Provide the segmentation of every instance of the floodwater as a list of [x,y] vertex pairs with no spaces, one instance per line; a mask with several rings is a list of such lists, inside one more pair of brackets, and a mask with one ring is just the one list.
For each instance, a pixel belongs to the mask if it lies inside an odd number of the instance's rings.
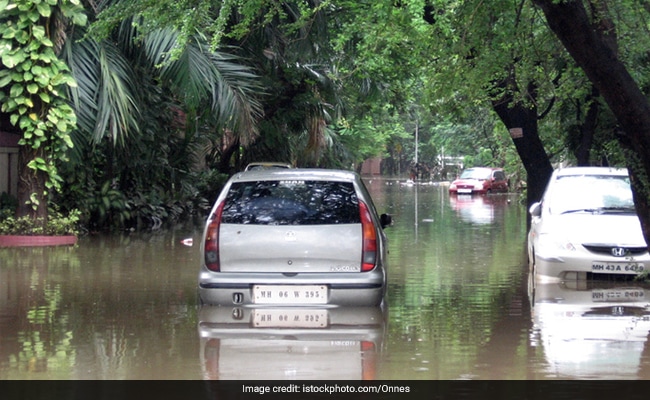
[[[393,214],[395,224],[387,229],[390,250],[389,285],[385,308],[306,310],[199,307],[196,295],[200,228],[189,225],[155,232],[83,237],[76,247],[0,249],[0,380],[27,379],[178,379],[377,379],[440,380],[461,379],[536,380],[559,379],[650,379],[650,356],[648,302],[649,291],[637,283],[539,284],[531,291],[525,254],[526,214],[517,194],[450,198],[444,185],[405,185],[393,180],[373,179],[367,182],[379,211]],[[192,248],[181,243],[185,238],[195,239]]]

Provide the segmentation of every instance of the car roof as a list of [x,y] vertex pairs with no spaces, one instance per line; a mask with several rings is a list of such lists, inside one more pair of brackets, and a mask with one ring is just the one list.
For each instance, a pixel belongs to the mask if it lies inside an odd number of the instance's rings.
[[602,167],[565,167],[560,169],[555,170],[555,175],[559,177],[565,176],[582,175],[602,175],[621,176],[625,176],[629,174],[626,168]]
[[354,171],[327,169],[304,168],[290,168],[285,169],[257,169],[241,172],[236,174],[232,177],[232,181],[249,181],[272,180],[323,180],[346,181],[352,182],[356,180],[358,176]]
[[286,163],[274,162],[252,162],[247,165],[245,169],[246,171],[259,168],[268,168],[266,169],[275,168],[292,168],[291,164]]

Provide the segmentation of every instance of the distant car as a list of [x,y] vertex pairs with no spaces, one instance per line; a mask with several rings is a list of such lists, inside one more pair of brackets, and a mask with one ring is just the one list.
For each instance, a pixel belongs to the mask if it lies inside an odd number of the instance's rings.
[[508,181],[503,169],[499,168],[476,167],[463,170],[459,178],[455,180],[449,185],[449,194],[481,194],[501,192],[508,192]]
[[258,169],[264,169],[285,168],[292,168],[291,164],[286,163],[270,162],[254,162],[248,164],[245,169],[246,171]]
[[528,255],[531,271],[540,280],[551,281],[583,279],[602,274],[625,275],[637,275],[650,267],[650,256],[635,209],[627,170],[602,167],[574,167],[555,170],[551,177],[541,201],[530,206],[531,225],[528,235]]
[[201,245],[202,258],[198,283],[200,299],[203,303],[223,305],[317,305],[372,306],[381,304],[386,290],[386,265],[387,241],[383,228],[392,223],[389,215],[378,216],[367,189],[358,174],[350,171],[315,169],[286,169],[251,170],[236,174],[226,184],[216,201],[206,224]]

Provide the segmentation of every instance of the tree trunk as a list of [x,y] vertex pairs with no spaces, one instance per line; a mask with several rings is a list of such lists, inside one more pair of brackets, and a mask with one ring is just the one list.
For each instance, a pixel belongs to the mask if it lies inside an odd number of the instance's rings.
[[[35,222],[40,221],[37,225],[44,226],[48,216],[48,202],[45,194],[46,188],[45,183],[47,179],[47,174],[43,171],[37,170],[37,171],[27,166],[31,161],[38,157],[45,158],[42,149],[33,149],[29,146],[19,146],[18,161],[18,169],[19,173],[18,182],[18,207],[16,213],[16,217],[28,216]],[[36,207],[32,206],[31,201],[32,193],[35,193],[35,198],[38,203]]]
[[[527,173],[527,208],[535,202],[540,201],[553,170],[552,166],[538,134],[538,122],[537,108],[531,104],[513,103],[514,99],[509,89],[506,90],[500,98],[493,101],[493,108],[508,130],[521,160]],[[504,81],[499,86],[505,89],[509,83]],[[530,216],[526,218],[529,222]]]
[[641,90],[617,55],[613,25],[608,20],[591,21],[582,1],[533,0],[543,11],[550,27],[605,100],[625,133],[618,141],[635,156],[629,158],[628,163],[634,195],[636,210],[640,220],[646,243],[650,244],[650,187],[648,180],[650,173],[650,105]]
[[222,138],[220,158],[219,162],[218,167],[219,172],[230,174],[233,168],[231,167],[230,162],[232,157],[236,152],[239,148],[240,144],[239,139],[235,137],[230,132],[226,132]]

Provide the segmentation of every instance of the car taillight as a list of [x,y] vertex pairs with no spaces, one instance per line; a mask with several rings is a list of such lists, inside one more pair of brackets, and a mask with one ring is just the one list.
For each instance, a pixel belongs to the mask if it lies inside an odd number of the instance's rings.
[[223,209],[226,202],[222,202],[210,216],[206,233],[204,245],[204,259],[206,267],[210,270],[217,272],[220,270],[219,255],[219,230]]
[[362,253],[362,262],[361,271],[366,272],[372,270],[375,266],[377,258],[377,241],[376,230],[374,225],[367,205],[360,201],[359,204],[362,227],[363,238]]

